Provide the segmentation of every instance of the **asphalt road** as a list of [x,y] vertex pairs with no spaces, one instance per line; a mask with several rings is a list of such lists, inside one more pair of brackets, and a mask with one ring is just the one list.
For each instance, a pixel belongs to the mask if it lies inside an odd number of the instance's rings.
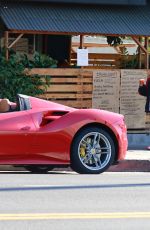
[[5,230],[30,230],[34,229],[39,230],[49,229],[60,230],[81,230],[102,229],[106,230],[139,229],[150,229],[150,173],[132,172],[107,172],[100,175],[79,175],[73,172],[61,172],[59,173],[55,172],[43,175],[41,174],[33,174],[21,172],[0,172],[0,229]]

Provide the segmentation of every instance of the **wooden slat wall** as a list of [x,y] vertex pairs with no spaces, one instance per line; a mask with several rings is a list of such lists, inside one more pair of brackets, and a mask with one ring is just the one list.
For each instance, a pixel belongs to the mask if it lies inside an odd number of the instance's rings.
[[[28,54],[29,50],[29,48],[28,39],[26,38],[22,38],[12,47],[15,52]],[[1,47],[4,47],[4,43],[5,41],[4,36],[2,39],[1,37],[0,44],[1,42]],[[10,38],[8,39],[9,45],[17,38]]]
[[[116,54],[110,54],[106,53],[105,55],[105,53],[101,54],[102,53],[89,53],[88,57],[89,59],[89,64],[88,68],[93,68],[97,67],[101,69],[107,68],[108,70],[108,68],[113,69],[118,69],[120,64],[121,56],[122,55],[118,53]],[[71,64],[76,64],[77,62],[77,53],[71,53]]]
[[47,89],[47,92],[43,95],[41,95],[41,98],[44,98],[50,100],[69,106],[79,108],[87,108],[92,107],[92,100],[93,78],[93,70],[75,69],[65,68],[67,69],[56,68],[58,69],[33,69],[28,72],[29,75],[32,75],[37,74],[43,76],[51,76],[50,85]]

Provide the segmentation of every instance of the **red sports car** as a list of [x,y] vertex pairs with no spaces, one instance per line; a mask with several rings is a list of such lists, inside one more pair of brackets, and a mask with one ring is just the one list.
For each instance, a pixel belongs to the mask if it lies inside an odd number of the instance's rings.
[[66,167],[71,166],[73,170],[79,173],[90,173],[92,174],[101,173],[108,169],[109,166],[120,160],[125,158],[127,147],[127,142],[126,127],[123,115],[110,112],[104,110],[92,109],[77,109],[37,98],[18,94],[16,103],[9,102],[9,99],[0,99],[0,164],[23,166],[31,172],[44,173],[56,167]]

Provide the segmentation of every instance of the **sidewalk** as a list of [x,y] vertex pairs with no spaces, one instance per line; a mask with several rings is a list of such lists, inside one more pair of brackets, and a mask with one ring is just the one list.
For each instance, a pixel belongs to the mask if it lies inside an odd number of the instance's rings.
[[114,165],[110,167],[108,171],[113,172],[150,172],[150,151],[148,150],[128,150],[127,152],[126,159],[123,161],[119,162],[119,164],[118,165]]
[[[111,166],[108,171],[109,172],[150,172],[150,151],[146,150],[128,150],[127,152],[126,159],[120,162],[119,163],[119,164]],[[6,166],[2,165],[4,166],[0,166],[0,171],[5,171],[3,172],[10,171],[24,171],[24,168],[22,167],[16,168],[12,166],[4,165]],[[61,170],[65,171],[65,167]],[[69,170],[67,169],[66,169],[67,172]],[[60,172],[60,169],[59,170]]]

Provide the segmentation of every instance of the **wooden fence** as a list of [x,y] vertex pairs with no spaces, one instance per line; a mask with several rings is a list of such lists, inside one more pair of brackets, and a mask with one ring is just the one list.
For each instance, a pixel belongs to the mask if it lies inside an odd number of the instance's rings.
[[144,110],[145,98],[138,95],[138,82],[141,77],[146,79],[148,73],[147,70],[101,70],[78,68],[58,68],[54,69],[50,68],[51,69],[35,69],[29,70],[28,74],[31,75],[37,74],[41,76],[51,76],[50,85],[47,89],[46,93],[39,97],[49,100],[68,106],[79,108],[97,108],[106,109],[110,111],[122,113],[125,117],[128,129],[144,129],[145,125],[144,118],[145,113]]
[[67,68],[63,69],[60,68],[56,69],[33,69],[28,73],[31,75],[37,74],[43,76],[51,76],[50,85],[47,89],[47,91],[44,95],[40,96],[46,99],[51,100],[52,100],[65,105],[74,107],[79,108],[87,108],[92,107],[92,102],[93,80],[93,72],[94,71],[90,70]]

